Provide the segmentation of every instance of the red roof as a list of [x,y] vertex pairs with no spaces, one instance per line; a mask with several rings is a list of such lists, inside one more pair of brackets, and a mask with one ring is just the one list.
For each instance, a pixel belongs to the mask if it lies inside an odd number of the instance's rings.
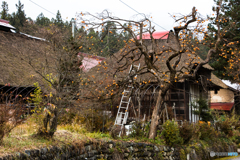
[[9,24],[9,21],[2,19],[0,19],[0,22],[4,23]]
[[[161,39],[159,38],[163,39],[167,39],[168,37],[168,35],[169,31],[163,31],[159,32],[154,32],[153,34],[153,38],[156,39]],[[144,33],[142,38],[145,39],[151,39],[150,36],[150,34],[148,33]],[[139,36],[136,37],[139,39]]]
[[91,55],[84,53],[80,52],[79,54],[78,52],[78,55],[83,57],[82,62],[82,66],[81,64],[80,68],[83,68],[84,71],[87,71],[94,67],[100,63],[102,63],[100,62],[106,59],[103,57],[102,57]]
[[230,111],[232,108],[234,104],[235,103],[211,103],[211,109],[219,110]]
[[1,26],[11,29],[16,29],[16,28],[9,24],[9,21],[1,19],[0,20],[0,26]]

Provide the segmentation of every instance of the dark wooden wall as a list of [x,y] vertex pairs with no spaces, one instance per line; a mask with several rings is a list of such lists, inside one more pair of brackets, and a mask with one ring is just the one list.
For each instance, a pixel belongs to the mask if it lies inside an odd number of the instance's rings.
[[[175,108],[177,120],[189,120],[189,102],[190,86],[190,82],[186,81],[181,83],[176,83],[176,85],[171,89],[169,91],[166,96],[165,101],[167,105],[168,108],[171,108],[175,102]],[[157,86],[156,84],[155,86],[151,88],[146,91],[141,91],[145,94],[141,94],[141,105],[140,118],[143,118],[145,113],[145,115],[147,120],[151,119],[151,116],[154,106],[155,108],[158,91],[157,89],[154,93],[153,91]],[[136,95],[133,94],[132,99],[132,101],[135,107],[136,112],[139,106]],[[135,117],[135,115],[132,108],[134,106],[130,105],[129,108],[129,117]],[[116,108],[112,110],[113,115],[116,116],[117,112],[117,107],[113,107]],[[118,106],[120,102],[120,97],[118,102],[119,103],[114,105]],[[164,108],[164,106],[161,107]]]

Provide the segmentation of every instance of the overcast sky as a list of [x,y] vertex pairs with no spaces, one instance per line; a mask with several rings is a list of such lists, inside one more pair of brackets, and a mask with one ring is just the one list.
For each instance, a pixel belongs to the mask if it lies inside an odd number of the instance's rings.
[[[24,9],[27,17],[30,17],[35,20],[38,15],[42,12],[45,16],[49,18],[56,17],[57,10],[60,10],[63,20],[65,19],[69,20],[76,17],[76,13],[82,12],[99,13],[106,9],[111,12],[116,16],[120,18],[129,19],[133,19],[137,13],[133,10],[134,9],[140,13],[143,13],[147,15],[152,16],[152,20],[156,23],[162,27],[157,26],[155,27],[157,31],[169,30],[173,28],[174,22],[169,13],[172,14],[180,13],[183,14],[189,14],[194,5],[203,16],[208,15],[212,13],[212,7],[214,4],[213,0],[127,0],[122,0],[122,2],[119,0],[65,0],[21,0],[21,3],[24,4]],[[18,0],[4,0],[8,3],[9,13],[16,12],[16,8],[15,4],[18,3]],[[132,9],[127,6],[134,8]],[[2,5],[2,0],[0,0]],[[129,6],[124,5],[126,4]],[[42,9],[45,8],[46,10]]]

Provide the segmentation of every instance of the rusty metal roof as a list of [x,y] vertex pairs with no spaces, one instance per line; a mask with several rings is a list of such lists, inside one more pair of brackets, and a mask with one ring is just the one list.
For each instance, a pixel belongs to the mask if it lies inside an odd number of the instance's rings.
[[210,109],[221,110],[227,111],[231,111],[232,107],[233,107],[234,103],[211,103],[210,106],[211,106]]

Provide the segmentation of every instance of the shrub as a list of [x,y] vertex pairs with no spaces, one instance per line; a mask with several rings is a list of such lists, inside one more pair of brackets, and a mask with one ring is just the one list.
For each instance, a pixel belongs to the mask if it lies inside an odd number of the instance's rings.
[[222,132],[226,135],[230,137],[232,137],[233,134],[232,133],[231,121],[230,123],[229,120],[224,120],[226,121],[220,121],[216,123],[217,129],[219,127],[221,131]]
[[193,135],[193,129],[194,129],[192,124],[188,124],[190,123],[186,121],[187,122],[184,122],[182,126],[179,126],[179,131],[180,135],[183,139],[183,143],[185,144],[189,142]]
[[93,132],[94,131],[99,131],[103,129],[104,127],[103,122],[104,124],[104,118],[103,114],[99,114],[99,110],[87,109],[84,110],[80,112],[82,113],[79,115],[80,121],[83,125],[84,123],[86,127],[89,131]]
[[148,123],[145,127],[144,123],[138,122],[137,122],[133,124],[132,127],[132,131],[130,135],[128,136],[133,137],[148,137],[149,128],[149,124]]
[[233,135],[230,139],[238,145],[240,144],[240,131],[238,130],[233,130],[232,134],[233,132]]
[[183,139],[180,136],[179,128],[177,123],[174,121],[167,120],[163,125],[163,132],[162,130],[160,137],[161,135],[164,139],[167,145],[171,146],[179,144],[182,144],[183,143]]
[[198,123],[194,125],[194,138],[196,139],[208,141],[212,141],[218,137],[218,135],[217,131],[214,129],[215,128],[206,123]]
[[9,134],[12,130],[13,129],[23,121],[24,119],[20,117],[24,114],[25,110],[25,107],[21,104],[19,103],[17,104],[1,104],[0,107],[0,144],[2,144],[4,136]]
[[71,124],[62,125],[61,128],[67,130],[71,132],[73,132],[81,134],[85,134],[87,131],[83,125],[80,125],[74,122]]
[[86,108],[84,109],[83,109],[79,112],[75,111],[76,113],[75,118],[78,122],[79,123],[84,125],[90,132],[99,131],[105,132],[109,131],[109,127],[112,126],[113,126],[114,120],[110,119],[108,115],[104,115],[102,111],[103,110],[95,109]]
[[58,122],[59,125],[65,125],[73,123],[73,121],[76,121],[77,113],[75,110],[69,109],[63,109],[62,113],[59,115]]
[[227,136],[230,137],[234,136],[233,135],[233,130],[235,129],[239,129],[239,116],[235,114],[234,110],[230,115],[225,115],[227,114],[221,115],[217,114],[215,115],[215,119],[217,120],[216,124],[216,128],[219,129],[221,129],[219,130]]

